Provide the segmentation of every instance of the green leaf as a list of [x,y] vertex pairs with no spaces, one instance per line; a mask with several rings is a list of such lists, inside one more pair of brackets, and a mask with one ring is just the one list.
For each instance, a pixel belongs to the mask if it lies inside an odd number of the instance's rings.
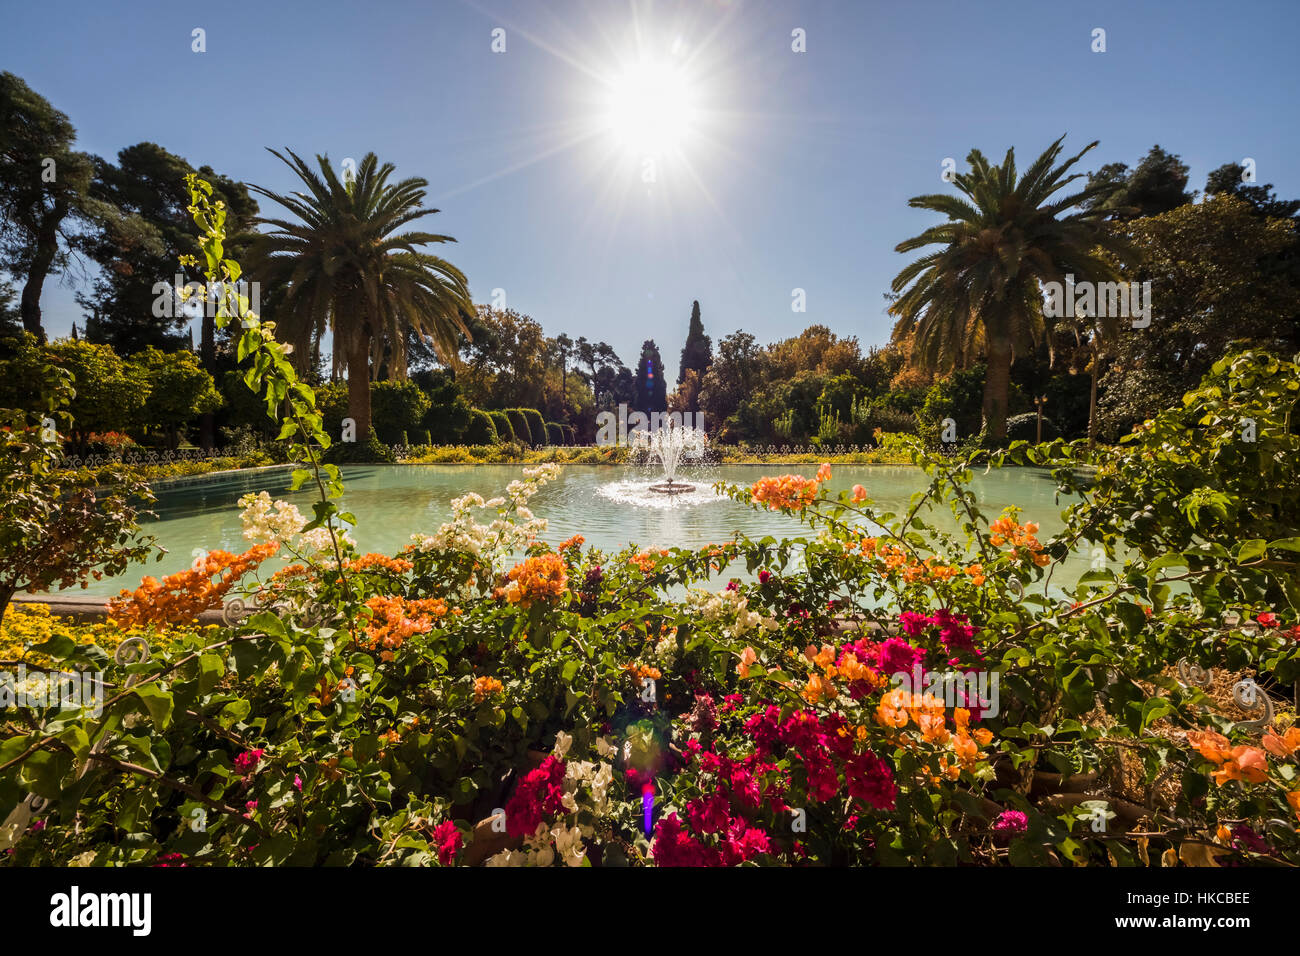
[[1264,539],[1252,539],[1242,543],[1237,554],[1237,562],[1242,563],[1253,560],[1263,555],[1268,545]]
[[156,684],[151,683],[137,686],[133,689],[133,693],[141,700],[158,730],[166,729],[170,721],[173,707],[173,699],[171,693],[162,689]]
[[223,660],[220,656],[213,654],[202,654],[199,660],[199,676],[198,680],[200,696],[205,695],[211,691],[221,679],[225,672],[225,665]]

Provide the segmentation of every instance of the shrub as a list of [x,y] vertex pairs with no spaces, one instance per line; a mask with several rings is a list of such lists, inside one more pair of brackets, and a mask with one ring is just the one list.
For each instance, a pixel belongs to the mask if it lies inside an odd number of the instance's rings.
[[510,422],[515,439],[526,446],[539,443],[533,436],[528,420],[522,408],[512,408],[503,410]]
[[501,441],[497,433],[497,429],[493,419],[488,413],[474,407],[471,412],[468,424],[464,434],[464,439],[466,443],[474,445],[495,445]]
[[93,487],[77,486],[76,477],[61,468],[63,453],[58,434],[49,423],[68,423],[67,407],[72,395],[67,372],[47,364],[42,367],[45,385],[35,400],[42,405],[32,414],[16,409],[0,409],[0,621],[13,595],[19,591],[37,592],[86,584],[89,579],[122,572],[130,562],[145,560],[153,551],[151,539],[137,540],[137,515],[154,498],[147,487],[124,474],[110,471],[109,490],[97,491]]
[[422,424],[429,432],[429,443],[452,444],[468,440],[465,436],[470,423],[472,409],[452,374],[443,368],[416,372],[411,378],[429,396],[430,406],[424,417]]
[[323,461],[332,464],[363,463],[395,463],[396,459],[391,449],[380,441],[373,428],[365,441],[344,442],[335,440],[322,456]]
[[[348,414],[348,394],[346,382],[332,382],[314,387],[317,410],[322,415],[322,428],[336,442],[340,440],[343,420]],[[242,376],[238,382],[242,385]],[[246,392],[248,387],[244,386]]]
[[404,443],[403,433],[415,431],[422,423],[431,406],[429,397],[413,381],[382,381],[371,384],[372,417],[372,431],[378,434],[380,441],[386,444]]
[[543,417],[538,410],[531,408],[520,409],[527,422],[530,434],[534,444],[545,444],[548,440],[548,431]]
[[491,418],[500,442],[517,442],[517,435],[510,419],[505,412],[498,410],[493,410],[488,412]]
[[566,444],[563,426],[558,423],[545,423],[545,431],[547,438],[549,444],[558,446]]

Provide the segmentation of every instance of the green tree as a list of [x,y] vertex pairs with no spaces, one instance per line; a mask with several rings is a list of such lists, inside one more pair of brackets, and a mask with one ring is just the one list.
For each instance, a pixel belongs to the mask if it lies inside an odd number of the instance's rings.
[[1279,256],[1296,245],[1296,229],[1293,220],[1262,218],[1250,203],[1228,194],[1130,223],[1134,242],[1145,260],[1136,278],[1152,282],[1153,315],[1149,328],[1122,329],[1112,352],[1113,361],[1102,379],[1099,412],[1103,432],[1115,435],[1150,417],[1160,408],[1173,405],[1204,376],[1218,359],[1242,344],[1290,355],[1300,348],[1300,285],[1294,270],[1279,268]]
[[1017,177],[1013,148],[1008,150],[1001,165],[990,165],[978,149],[967,156],[971,170],[956,175],[954,183],[965,198],[942,194],[914,197],[908,205],[945,214],[949,220],[897,245],[897,251],[905,253],[932,245],[943,246],[906,266],[893,281],[892,289],[901,294],[889,311],[915,324],[914,355],[924,367],[939,370],[967,367],[982,353],[988,368],[982,407],[990,439],[1000,442],[1005,436],[1010,368],[1016,350],[1030,348],[1048,332],[1040,285],[1073,274],[1076,280],[1116,281],[1120,278],[1111,256],[1125,261],[1131,256],[1127,241],[1103,225],[1104,210],[1094,200],[1115,189],[1112,183],[1098,183],[1059,199],[1056,194],[1083,173],[1066,174],[1097,142],[1059,164],[1062,136]]
[[663,365],[658,348],[653,340],[649,339],[643,343],[641,355],[636,372],[636,390],[633,402],[633,409],[647,413],[660,412],[667,410],[667,394]]
[[1131,219],[1160,214],[1192,202],[1196,196],[1187,190],[1189,167],[1176,155],[1167,152],[1155,144],[1134,170],[1122,163],[1107,164],[1088,176],[1091,187],[1113,187],[1107,192],[1100,192],[1092,199],[1085,202],[1085,206],[1103,208],[1119,219]]
[[422,423],[431,406],[430,399],[414,381],[378,381],[371,384],[374,429],[380,440],[388,444],[399,444],[405,439],[412,441],[417,430],[422,430]]
[[[695,300],[692,305],[692,310],[689,322],[687,338],[681,353],[678,381],[679,386],[685,380],[687,370],[694,370],[701,379],[712,362],[712,348],[710,336],[705,335],[701,317],[699,301]],[[684,410],[693,412],[698,409],[693,406]]]
[[129,364],[110,347],[81,340],[61,340],[46,346],[54,362],[71,373],[76,395],[67,405],[71,416],[69,429],[78,447],[84,447],[89,433],[107,431],[124,431],[138,420],[152,392],[152,383],[139,367]]
[[0,268],[21,279],[20,313],[24,330],[45,341],[40,301],[46,279],[66,268],[72,243],[70,223],[90,216],[94,206],[89,194],[94,158],[73,149],[76,133],[68,117],[28,87],[24,81],[10,72],[0,72]]
[[493,420],[489,414],[476,408],[471,410],[470,418],[463,437],[465,442],[472,445],[483,445],[498,444],[501,440],[497,433]]
[[504,407],[522,404],[539,407],[544,404],[546,388],[548,341],[541,325],[530,317],[509,309],[495,309],[485,305],[478,307],[473,340],[463,344],[464,367],[458,370],[457,378],[468,400],[477,407]]
[[473,410],[463,394],[453,373],[444,369],[426,369],[413,374],[412,379],[424,392],[429,400],[429,407],[421,424],[423,429],[429,432],[431,442],[435,444],[455,444],[461,441],[470,427]]
[[168,449],[175,449],[179,444],[182,428],[200,416],[214,412],[222,403],[211,374],[201,367],[197,355],[187,350],[164,352],[151,346],[128,359],[128,373],[131,377],[149,382],[148,394],[139,412],[140,419],[146,427],[160,427],[166,436]]
[[420,177],[389,183],[396,168],[367,153],[352,176],[340,181],[325,156],[317,156],[319,173],[290,150],[287,157],[272,150],[300,178],[307,191],[286,196],[254,185],[252,190],[289,210],[298,220],[257,218],[272,229],[254,244],[256,271],[284,289],[275,312],[281,332],[299,355],[310,355],[312,340],[330,329],[337,362],[342,355],[348,371],[350,417],[356,421],[358,444],[368,441],[371,419],[370,394],[371,367],[389,350],[393,377],[405,377],[404,341],[407,328],[418,330],[447,361],[456,353],[459,335],[468,334],[460,314],[474,311],[463,273],[448,261],[419,250],[425,245],[454,241],[450,236],[399,229],[439,210],[423,208],[428,182]]
[[[185,177],[196,170],[184,159],[149,141],[120,150],[115,164],[98,159],[90,194],[103,202],[109,213],[101,216],[81,242],[90,258],[100,265],[102,272],[89,293],[77,296],[87,313],[86,336],[92,341],[109,344],[124,356],[148,346],[174,350],[184,339],[177,333],[197,315],[200,319],[200,359],[205,370],[215,373],[215,309],[203,309],[198,301],[186,309],[168,300],[164,311],[154,307],[159,301],[158,283],[174,284],[177,273],[187,280],[198,279],[198,272],[186,276],[177,259],[193,250],[197,230],[188,211],[189,201]],[[197,173],[212,184],[215,200],[225,202],[229,251],[240,255],[250,238],[244,233],[259,208],[245,185],[219,175],[205,165]]]
[[[17,294],[11,284],[7,282],[0,282],[0,341],[17,336],[22,331],[21,314],[14,303]],[[4,356],[3,347],[0,344],[0,356]]]

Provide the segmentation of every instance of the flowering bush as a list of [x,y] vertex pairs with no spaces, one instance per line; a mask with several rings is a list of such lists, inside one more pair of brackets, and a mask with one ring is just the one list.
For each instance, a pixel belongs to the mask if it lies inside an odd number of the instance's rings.
[[[1300,863],[1300,730],[1281,692],[1300,679],[1299,521],[1296,419],[1300,366],[1249,352],[1218,364],[1204,387],[1094,464],[1082,445],[1014,446],[989,464],[1050,466],[1059,490],[1075,496],[1061,532],[1048,538],[1014,512],[985,516],[971,487],[974,460],[914,454],[926,481],[901,515],[875,508],[866,487],[831,493],[832,468],[722,490],[739,502],[798,513],[807,531],[788,540],[738,538],[700,549],[601,551],[575,539],[554,550],[539,541],[546,524],[527,505],[555,468],[533,467],[499,499],[458,498],[450,521],[395,556],[359,555],[338,524],[336,476],[315,463],[310,403],[296,405],[301,459],[322,492],[314,522],[260,495],[243,503],[257,547],[292,547],[302,560],[263,584],[264,607],[230,628],[186,634],[141,662],[103,662],[113,689],[99,716],[38,711],[0,735],[0,840],[10,864],[690,865]],[[268,348],[267,375],[287,375],[268,329],[254,324],[246,355]],[[1072,551],[1091,558],[1090,570],[1068,587],[1054,576]],[[148,591],[130,604],[144,622],[163,596]],[[50,660],[77,661],[75,648],[46,645]],[[936,508],[956,516],[956,533],[941,528]],[[1236,437],[1243,417],[1253,424],[1249,448]],[[272,396],[295,390],[252,376]]]

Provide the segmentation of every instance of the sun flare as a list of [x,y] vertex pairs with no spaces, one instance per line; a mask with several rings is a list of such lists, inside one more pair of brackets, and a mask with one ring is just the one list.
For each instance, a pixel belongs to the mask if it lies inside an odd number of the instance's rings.
[[611,82],[606,123],[611,133],[624,148],[647,156],[673,151],[681,147],[694,122],[696,111],[690,83],[681,69],[665,62],[642,61],[626,69]]

